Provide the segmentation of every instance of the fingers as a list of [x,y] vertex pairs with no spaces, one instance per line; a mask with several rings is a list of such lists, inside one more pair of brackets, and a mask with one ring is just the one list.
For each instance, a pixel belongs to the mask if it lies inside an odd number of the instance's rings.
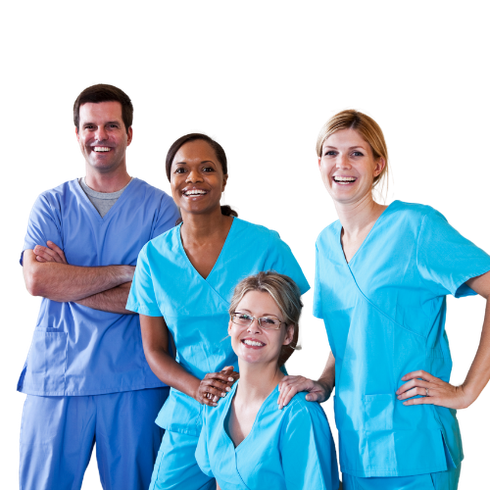
[[286,376],[280,381],[279,388],[280,394],[278,399],[278,403],[279,409],[281,409],[288,404],[293,397],[299,392],[304,391],[309,391],[313,386],[313,382],[309,379],[302,376]]
[[[48,262],[67,263],[64,253],[57,245],[50,241],[48,241],[47,244],[49,246],[45,247],[40,245],[36,245],[33,250],[34,254],[36,255],[36,259],[40,262]],[[38,257],[39,257],[44,260],[39,260]]]
[[405,375],[401,378],[403,381],[407,381],[411,379],[418,378],[422,379],[429,382],[436,382],[440,379],[423,370],[418,370],[409,373]]
[[[425,397],[425,388],[434,388],[437,386],[435,383],[431,383],[422,379],[415,378],[409,381],[401,386],[396,392],[398,399],[401,399],[400,396],[405,393],[413,389],[414,388],[418,387],[422,388],[421,392],[415,394],[424,395]],[[416,395],[411,395],[414,396]]]

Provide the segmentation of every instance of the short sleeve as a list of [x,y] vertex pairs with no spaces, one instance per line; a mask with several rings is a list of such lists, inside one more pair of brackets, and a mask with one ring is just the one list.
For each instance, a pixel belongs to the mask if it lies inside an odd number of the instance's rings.
[[212,472],[208,451],[207,443],[208,437],[208,426],[206,414],[206,407],[204,407],[204,411],[202,419],[202,429],[199,438],[198,443],[195,454],[196,459],[199,466],[202,472],[208,476],[214,478],[214,474]]
[[291,490],[313,489],[320,490],[336,490],[339,486],[337,460],[334,446],[327,419],[320,406],[314,402],[303,402],[307,404],[311,404],[296,410],[289,419],[281,440],[281,460],[286,483],[286,489]]
[[151,271],[151,266],[148,259],[147,252],[149,244],[147,244],[140,252],[138,256],[137,263],[127,303],[126,309],[145,315],[157,317],[163,316],[156,299]]
[[420,230],[417,246],[417,266],[420,274],[427,283],[435,295],[442,295],[451,294],[457,297],[477,294],[464,283],[468,280],[490,271],[490,256],[456,231],[447,221],[445,217],[435,210],[431,209],[429,213],[425,215]]
[[43,194],[38,197],[34,204],[30,214],[28,225],[20,260],[22,266],[23,251],[33,249],[37,245],[47,246],[47,240],[51,241],[64,250],[64,244],[62,239],[61,226],[61,217],[59,211],[50,204],[46,196]]
[[176,221],[180,215],[177,207],[174,202],[172,198],[166,194],[164,194],[161,200],[158,214],[152,233],[151,239],[156,237],[175,226]]
[[271,248],[269,256],[270,258],[267,267],[281,274],[287,275],[295,281],[299,288],[302,294],[306,293],[310,288],[307,280],[299,264],[293,254],[289,246],[281,240],[277,232],[272,232],[272,239]]

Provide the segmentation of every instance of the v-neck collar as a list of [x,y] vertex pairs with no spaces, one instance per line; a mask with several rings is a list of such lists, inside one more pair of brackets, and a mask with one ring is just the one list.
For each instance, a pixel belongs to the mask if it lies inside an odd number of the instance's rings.
[[338,222],[337,237],[337,242],[339,246],[341,255],[344,262],[351,269],[352,264],[365,246],[366,242],[369,242],[376,229],[382,221],[384,221],[386,215],[390,214],[391,211],[395,204],[400,201],[394,201],[388,205],[376,220],[372,227],[356,251],[350,260],[351,261],[347,261],[343,248],[341,239],[341,235],[343,227],[339,219]]
[[191,268],[203,281],[209,282],[209,280],[221,259],[221,258],[225,253],[225,249],[227,249],[230,238],[234,232],[235,227],[235,223],[238,221],[236,217],[232,217],[233,219],[232,223],[229,230],[219,254],[211,270],[207,276],[203,277],[197,270],[192,263],[187,254],[183,245],[181,233],[181,228],[183,223],[179,224],[176,231],[177,233],[179,246],[183,255]]
[[99,224],[103,224],[108,222],[112,216],[128,197],[130,193],[128,191],[139,179],[133,177],[131,181],[127,184],[124,190],[115,203],[107,213],[102,217],[83,189],[80,183],[78,178],[72,181],[74,185],[73,186],[78,194],[82,197],[83,201],[92,214],[94,215]]
[[221,423],[226,439],[235,453],[239,451],[245,445],[247,441],[253,439],[253,434],[259,424],[258,420],[259,420],[263,412],[269,404],[270,399],[278,392],[278,385],[274,388],[264,401],[258,411],[251,429],[249,433],[242,441],[239,445],[235,446],[234,442],[229,434],[227,426],[230,415],[231,414],[232,402],[236,394],[236,392],[239,381],[237,381],[234,385],[226,400],[227,404],[225,408]]

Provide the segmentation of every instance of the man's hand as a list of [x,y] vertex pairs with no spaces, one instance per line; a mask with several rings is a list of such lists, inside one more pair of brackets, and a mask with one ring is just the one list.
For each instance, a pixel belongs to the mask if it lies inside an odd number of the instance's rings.
[[36,245],[33,250],[37,261],[42,263],[49,262],[55,262],[59,263],[68,264],[65,257],[63,250],[51,241],[47,241],[47,247]]

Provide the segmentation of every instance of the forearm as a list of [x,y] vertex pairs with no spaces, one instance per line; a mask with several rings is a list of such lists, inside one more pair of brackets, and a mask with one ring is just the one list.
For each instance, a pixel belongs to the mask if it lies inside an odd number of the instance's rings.
[[30,294],[43,297],[60,302],[77,301],[118,286],[132,280],[135,267],[127,265],[116,265],[96,267],[83,267],[53,262],[38,263],[32,250],[25,250],[23,262],[26,286]]
[[487,300],[483,325],[480,341],[476,354],[466,378],[464,382],[461,386],[468,398],[468,406],[476,400],[490,379],[490,301]]
[[327,362],[323,371],[318,381],[320,383],[326,387],[331,393],[335,385],[335,359],[331,351],[330,353]]
[[170,334],[163,317],[153,317],[140,314],[140,320],[142,339],[145,356],[148,363],[154,374],[162,381],[168,385],[196,399],[201,380],[192,375],[188,372],[168,354],[169,348]]
[[163,349],[153,349],[149,350],[145,349],[145,356],[148,363],[154,374],[162,381],[166,384],[196,399],[196,397],[201,381],[187,371],[178,363]]
[[98,310],[112,313],[125,314],[133,314],[135,313],[125,308],[131,285],[131,281],[123,284],[80,300],[75,303]]

